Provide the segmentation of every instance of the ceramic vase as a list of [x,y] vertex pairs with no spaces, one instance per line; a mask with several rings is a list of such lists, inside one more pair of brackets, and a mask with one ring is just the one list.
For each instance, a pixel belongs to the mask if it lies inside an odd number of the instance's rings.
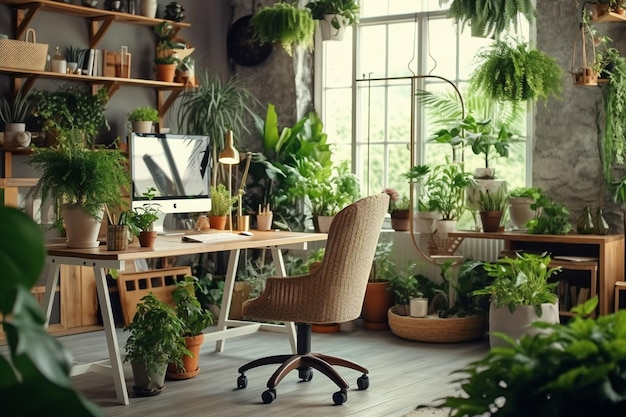
[[577,221],[576,230],[578,234],[593,234],[595,229],[594,228],[594,222],[590,207],[586,206],[584,209],[582,214]]
[[157,6],[158,5],[157,0],[141,0],[140,7],[140,11],[141,15],[152,18],[156,18]]
[[609,232],[610,228],[608,223],[604,217],[602,208],[597,208],[594,225],[594,233],[598,235],[607,235]]

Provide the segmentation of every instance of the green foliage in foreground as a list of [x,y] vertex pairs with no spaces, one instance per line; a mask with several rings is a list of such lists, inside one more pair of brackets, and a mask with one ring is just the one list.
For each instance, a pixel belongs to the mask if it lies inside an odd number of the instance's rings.
[[503,335],[508,345],[491,349],[484,359],[474,362],[455,373],[464,373],[464,377],[456,381],[461,383],[462,393],[458,396],[445,397],[437,407],[451,407],[453,416],[495,415],[505,417],[548,416],[552,417],[623,416],[626,409],[626,310],[594,319],[582,317],[595,309],[598,298],[594,298],[572,310],[578,313],[567,325],[538,323],[534,325],[549,330],[548,334],[524,337],[517,342]]

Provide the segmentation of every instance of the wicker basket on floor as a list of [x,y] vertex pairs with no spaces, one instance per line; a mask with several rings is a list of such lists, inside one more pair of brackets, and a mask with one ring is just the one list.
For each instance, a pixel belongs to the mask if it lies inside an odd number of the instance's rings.
[[487,329],[487,322],[484,316],[451,317],[447,318],[440,318],[435,315],[431,315],[425,318],[420,318],[398,315],[394,306],[388,310],[388,319],[391,330],[394,334],[402,338],[416,341],[432,343],[452,343],[472,341],[484,336]]

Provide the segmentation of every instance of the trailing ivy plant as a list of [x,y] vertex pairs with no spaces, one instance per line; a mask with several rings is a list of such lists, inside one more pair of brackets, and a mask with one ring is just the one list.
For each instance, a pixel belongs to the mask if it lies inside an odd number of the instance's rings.
[[504,417],[525,416],[582,417],[594,415],[610,417],[622,416],[626,407],[626,316],[626,310],[620,310],[614,314],[601,316],[596,319],[584,317],[594,310],[598,301],[596,297],[571,310],[576,314],[566,325],[535,322],[534,326],[549,330],[544,333],[533,336],[523,336],[518,342],[504,335],[498,335],[507,341],[507,345],[491,349],[483,359],[474,362],[454,373],[462,375],[455,383],[460,383],[461,392],[443,399],[436,406],[450,409],[451,415],[460,416],[496,415]]
[[472,36],[490,37],[497,38],[511,27],[516,31],[520,13],[531,23],[536,17],[536,11],[532,0],[438,0],[441,7],[450,3],[448,17],[454,18],[456,22],[461,24],[463,29],[466,25],[470,26]]
[[521,101],[546,99],[550,96],[559,97],[562,90],[562,80],[564,72],[554,58],[522,41],[506,40],[508,41],[498,40],[488,47],[482,49],[477,56],[478,66],[470,76],[470,89],[478,89],[483,91],[488,98],[499,101],[508,101],[517,102]]
[[626,128],[623,123],[626,118],[626,58],[619,56],[613,56],[612,61],[613,65],[609,72],[609,82],[602,87],[603,95],[605,119],[605,123],[603,135],[601,139],[601,151],[603,172],[603,176],[606,182],[610,184],[613,180],[613,169],[614,165],[623,165],[626,160]]

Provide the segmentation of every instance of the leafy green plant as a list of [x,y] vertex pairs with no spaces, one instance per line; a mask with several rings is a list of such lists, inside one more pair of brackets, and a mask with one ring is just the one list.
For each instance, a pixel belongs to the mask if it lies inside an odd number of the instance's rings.
[[28,92],[20,88],[11,100],[5,97],[0,97],[0,118],[5,124],[14,123],[25,123],[33,108],[33,102],[34,96]]
[[555,59],[525,42],[503,41],[495,41],[491,46],[482,49],[477,56],[477,66],[470,78],[470,89],[481,89],[488,98],[499,101],[508,101],[517,102],[521,101],[546,99],[550,96],[558,97],[562,90],[563,71]]
[[132,233],[138,236],[141,231],[152,231],[154,222],[158,220],[159,216],[162,212],[160,204],[152,201],[155,196],[156,189],[150,186],[142,195],[149,201],[141,206],[137,207],[130,213],[130,217],[127,223]]
[[178,317],[184,324],[183,336],[190,337],[200,335],[204,329],[213,324],[213,317],[211,313],[208,309],[204,309],[195,294],[198,287],[198,278],[191,276],[187,276],[182,280],[178,281],[175,288],[172,293],[175,305],[175,310]]
[[71,130],[79,130],[89,147],[95,147],[95,138],[103,127],[108,129],[109,125],[104,113],[108,97],[107,88],[100,88],[96,94],[92,94],[83,87],[71,85],[66,85],[55,91],[39,91],[35,93],[35,114],[43,119],[44,130],[55,136],[57,140],[65,135]]
[[518,187],[510,191],[509,197],[521,197],[530,198],[537,201],[543,195],[541,188],[531,187]]
[[425,193],[428,197],[430,207],[440,212],[443,220],[454,220],[459,218],[463,213],[465,206],[465,188],[474,182],[470,174],[463,171],[462,166],[454,163],[447,163],[449,164],[437,165],[432,170],[428,167],[423,165],[413,166],[405,175],[409,182],[417,182],[421,184]]
[[410,204],[410,199],[406,196],[400,196],[398,192],[395,189],[387,188],[383,191],[390,196],[388,209],[388,213],[391,214],[398,211],[408,211]]
[[313,39],[315,28],[315,22],[309,9],[305,8],[300,8],[293,4],[281,2],[277,2],[271,6],[264,6],[259,8],[249,22],[254,29],[255,35],[260,42],[279,43],[288,54],[291,55],[295,47],[300,46],[310,49],[313,47]]
[[551,258],[546,254],[516,253],[514,258],[504,257],[493,263],[485,263],[484,268],[488,275],[494,278],[493,282],[484,288],[474,291],[473,295],[489,295],[496,308],[507,306],[512,313],[518,306],[533,306],[538,316],[541,317],[541,303],[555,303],[558,298],[554,290],[559,282],[549,282],[550,277],[561,269],[558,267],[549,268]]
[[[53,408],[62,415],[85,416],[104,416],[100,409],[77,392],[70,376],[72,365],[71,356],[58,339],[50,335],[44,326],[46,317],[39,303],[29,291],[37,283],[43,271],[46,252],[43,233],[40,226],[19,209],[8,207],[0,207],[0,268],[6,272],[0,282],[0,322],[5,333],[7,342],[0,357],[0,392],[3,414],[14,416],[38,416],[48,415]],[[33,392],[37,392],[37,401],[31,401]]]
[[135,121],[145,121],[158,122],[159,118],[158,111],[154,108],[147,106],[140,106],[127,114],[128,120],[132,122]]
[[169,64],[176,63],[180,61],[176,54],[176,49],[186,49],[187,45],[184,43],[179,41],[175,38],[177,30],[170,21],[165,20],[154,27],[154,32],[157,36],[156,53],[154,62],[157,64]]
[[40,191],[43,200],[50,197],[71,207],[82,207],[85,212],[94,217],[98,217],[103,205],[114,207],[123,206],[120,188],[129,185],[129,179],[126,167],[126,157],[119,151],[115,149],[90,149],[86,147],[81,133],[76,130],[69,130],[60,140],[56,147],[37,148],[29,162],[39,174],[39,180],[37,186]]
[[276,271],[273,263],[267,263],[261,258],[247,258],[244,270],[240,272],[237,276],[238,281],[247,282],[250,286],[250,297],[253,298],[258,296],[263,292],[267,278],[271,276],[276,276]]
[[480,211],[504,211],[506,208],[508,200],[508,196],[506,192],[503,187],[500,187],[496,190],[491,190],[487,189],[484,193],[482,190],[479,190],[479,198],[478,202]]
[[[333,216],[346,206],[357,200],[360,196],[360,189],[358,177],[350,172],[349,167],[349,161],[344,161],[335,169],[336,175],[332,176],[321,175],[311,176],[302,175],[304,192],[309,199],[310,208],[312,216]],[[318,173],[329,172],[319,169],[313,168],[311,171]],[[315,165],[319,164],[315,161],[309,161]]]
[[395,274],[395,264],[391,257],[391,251],[393,244],[393,240],[388,242],[378,242],[372,267],[370,271],[369,282],[389,281]]
[[518,14],[522,15],[531,23],[536,16],[536,11],[534,6],[532,0],[438,0],[441,6],[451,3],[449,8],[448,17],[454,18],[456,22],[461,24],[463,29],[467,24],[471,29],[472,36],[490,37],[497,38],[511,26],[517,31]]
[[[611,185],[616,185],[613,176],[615,166],[623,165],[626,160],[626,129],[621,122],[626,116],[626,58],[619,56],[614,57],[612,68],[606,71],[609,73],[609,82],[602,86],[603,99],[605,119],[603,132],[600,141],[600,145],[603,175],[605,182]],[[617,186],[614,196],[619,198],[619,186]]]
[[543,195],[531,205],[531,209],[535,210],[540,214],[534,219],[527,224],[528,229],[528,233],[535,234],[555,234],[560,235],[569,233],[573,228],[569,220],[569,212],[565,206],[554,202],[546,196]]
[[74,62],[80,65],[82,65],[85,53],[85,49],[75,46],[69,46],[65,48],[65,57],[68,63],[70,62]]
[[179,60],[175,55],[168,55],[170,56],[165,56],[157,57],[154,59],[154,63],[158,65],[165,65],[176,64],[180,62],[180,58]]
[[531,415],[548,416],[584,417],[589,415],[620,416],[626,406],[626,355],[623,350],[626,343],[626,310],[620,310],[614,314],[601,316],[596,319],[585,318],[586,312],[593,311],[597,304],[597,297],[572,310],[577,314],[566,324],[550,324],[537,322],[533,325],[548,330],[544,333],[533,336],[524,336],[517,342],[500,334],[508,342],[506,346],[491,349],[483,359],[473,362],[455,373],[463,375],[454,383],[459,383],[462,391],[444,399],[436,406],[451,408],[451,415],[463,416],[470,415],[525,416]]
[[331,21],[333,28],[338,29],[343,25],[351,25],[359,21],[360,8],[357,0],[314,0],[309,2],[304,6],[311,11],[312,19],[319,20],[324,19],[324,15],[330,14],[335,15]]
[[150,371],[156,372],[160,363],[174,363],[178,369],[184,369],[182,357],[191,353],[185,348],[183,334],[185,326],[182,320],[178,317],[173,309],[156,298],[151,291],[148,295],[144,296],[138,304],[136,312],[131,323],[123,328],[131,333],[125,345],[126,356],[124,361],[138,361],[144,363]]
[[232,210],[237,198],[231,196],[229,190],[222,184],[218,184],[217,187],[211,187],[211,206],[210,215],[221,216],[228,215]]
[[417,265],[413,263],[407,266],[407,268],[397,272],[389,278],[390,284],[390,291],[394,292],[396,304],[408,304],[411,298],[419,297],[423,297],[423,292],[420,291],[416,271]]

